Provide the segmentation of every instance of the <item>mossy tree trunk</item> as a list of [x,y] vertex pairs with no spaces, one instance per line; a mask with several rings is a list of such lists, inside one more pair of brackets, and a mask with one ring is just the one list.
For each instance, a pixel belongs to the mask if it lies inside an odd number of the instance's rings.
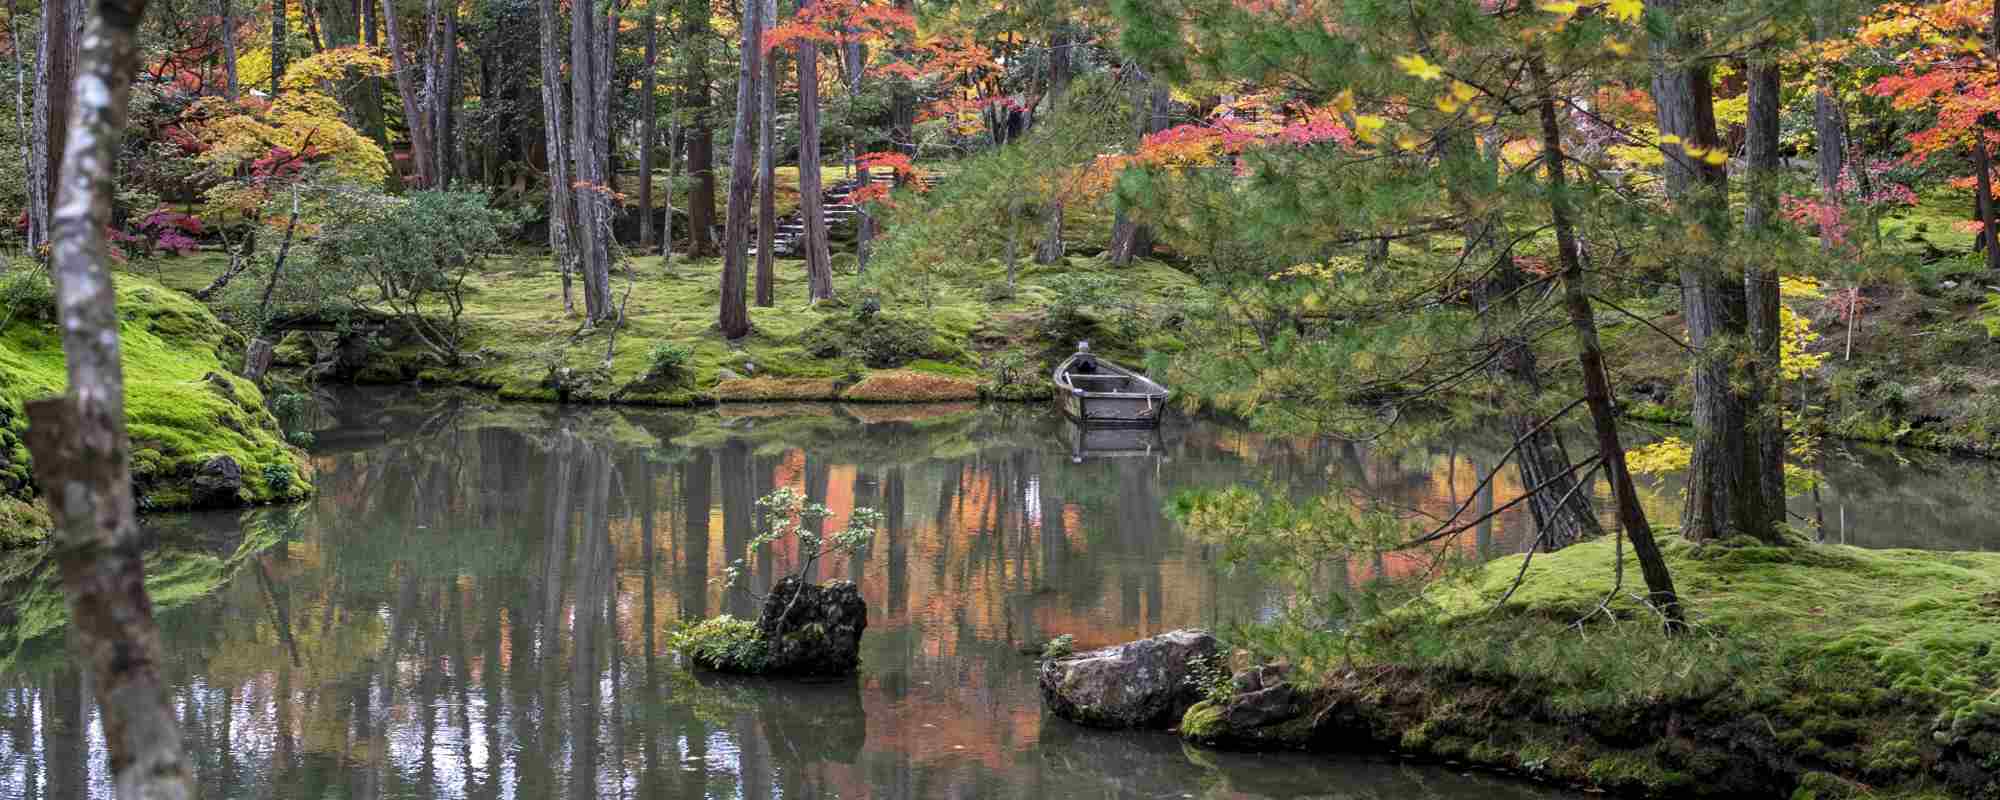
[[126,125],[130,88],[138,67],[138,29],[146,0],[98,0],[82,38],[57,204],[51,217],[52,276],[67,368],[68,394],[28,404],[28,445],[56,527],[56,548],[79,662],[93,682],[115,795],[120,798],[192,798],[196,795],[190,764],[183,751],[179,721],[169,707],[161,673],[161,644],[144,578],[143,551],[132,489],[118,312],[105,230],[111,221],[113,173],[119,138]]

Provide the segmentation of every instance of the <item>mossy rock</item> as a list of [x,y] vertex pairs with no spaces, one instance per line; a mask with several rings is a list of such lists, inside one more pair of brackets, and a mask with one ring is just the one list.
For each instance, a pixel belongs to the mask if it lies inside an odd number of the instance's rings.
[[[263,394],[254,384],[231,373],[225,365],[240,356],[242,339],[199,303],[144,276],[123,273],[117,277],[121,341],[127,384],[127,427],[132,442],[135,489],[142,508],[163,509],[187,507],[195,501],[192,483],[204,466],[224,457],[238,466],[243,476],[239,504],[258,504],[302,499],[311,492],[310,469],[301,452],[285,442],[275,417],[265,408]],[[26,450],[18,442],[26,423],[21,411],[25,401],[62,392],[68,380],[60,338],[53,326],[17,320],[0,333],[0,436],[5,464],[0,466],[0,488],[16,500],[30,501]],[[23,540],[19,530],[0,535],[0,542]],[[21,524],[16,516],[0,523]]]

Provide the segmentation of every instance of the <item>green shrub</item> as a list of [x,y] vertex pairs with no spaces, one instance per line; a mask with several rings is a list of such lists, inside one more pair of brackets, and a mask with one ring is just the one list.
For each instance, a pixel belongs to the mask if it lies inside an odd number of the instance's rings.
[[926,321],[892,314],[860,315],[866,304],[854,316],[830,318],[800,335],[799,343],[815,358],[832,359],[845,357],[858,358],[869,368],[884,369],[899,367],[919,359],[931,359],[944,362],[957,362],[962,353],[940,343],[937,330]]
[[662,342],[651,350],[649,357],[651,377],[661,380],[677,381],[685,377],[688,367],[693,361],[695,353],[691,347],[670,342]]
[[1051,639],[1044,646],[1041,654],[1042,660],[1054,660],[1064,658],[1072,654],[1074,646],[1074,637],[1069,634],[1062,634]]
[[54,287],[48,272],[38,264],[27,261],[14,261],[0,278],[0,330],[16,320],[47,322],[53,321],[56,313]]
[[293,478],[293,472],[288,465],[273,463],[263,466],[263,476],[272,496],[284,495],[288,494]]
[[755,623],[726,615],[683,625],[668,636],[668,646],[702,666],[728,672],[756,673],[762,671],[769,657],[768,643],[762,638]]

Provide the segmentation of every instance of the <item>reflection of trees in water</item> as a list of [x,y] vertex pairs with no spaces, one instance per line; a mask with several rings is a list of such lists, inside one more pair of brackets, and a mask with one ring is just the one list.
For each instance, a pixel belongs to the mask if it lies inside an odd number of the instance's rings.
[[[846,428],[837,447],[760,425],[696,444],[637,447],[603,438],[602,413],[534,412],[529,426],[482,424],[464,407],[417,415],[370,447],[320,458],[321,499],[298,514],[298,531],[207,599],[164,620],[207,796],[588,797],[636,786],[636,796],[735,796],[1036,797],[1078,788],[1062,771],[1036,761],[1044,735],[1025,647],[1066,631],[1088,641],[1126,638],[1255,608],[1261,590],[1245,581],[1217,581],[1201,559],[1201,547],[1161,513],[1178,488],[1274,477],[1301,492],[1319,491],[1344,455],[1364,464],[1374,484],[1424,491],[1407,455],[1385,467],[1369,452],[1289,439],[1235,450],[1185,430],[1168,439],[1172,459],[1071,462],[1050,418],[1018,411]],[[754,502],[793,470],[813,498],[885,511],[880,537],[852,560],[829,562],[822,577],[857,577],[873,605],[863,680],[837,686],[699,685],[659,645],[657,632],[681,618],[754,611],[746,595],[722,594],[707,583],[715,565],[738,556],[759,525]],[[1123,763],[1189,785],[1208,773],[1172,753],[1137,752]],[[0,710],[55,697],[47,679],[0,696]],[[41,784],[58,751],[42,745],[25,762]],[[653,423],[641,414],[629,429],[692,431],[696,423]],[[765,587],[780,563],[753,561],[753,587]],[[21,729],[18,714],[6,714],[0,730]]]

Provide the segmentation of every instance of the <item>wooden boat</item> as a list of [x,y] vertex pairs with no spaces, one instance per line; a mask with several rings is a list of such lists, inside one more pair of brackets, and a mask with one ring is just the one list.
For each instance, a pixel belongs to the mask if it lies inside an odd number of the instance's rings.
[[1076,353],[1058,365],[1053,376],[1058,402],[1069,417],[1086,426],[1157,426],[1164,412],[1170,392],[1158,383],[1129,369],[1099,358],[1090,353],[1088,342],[1083,342]]

